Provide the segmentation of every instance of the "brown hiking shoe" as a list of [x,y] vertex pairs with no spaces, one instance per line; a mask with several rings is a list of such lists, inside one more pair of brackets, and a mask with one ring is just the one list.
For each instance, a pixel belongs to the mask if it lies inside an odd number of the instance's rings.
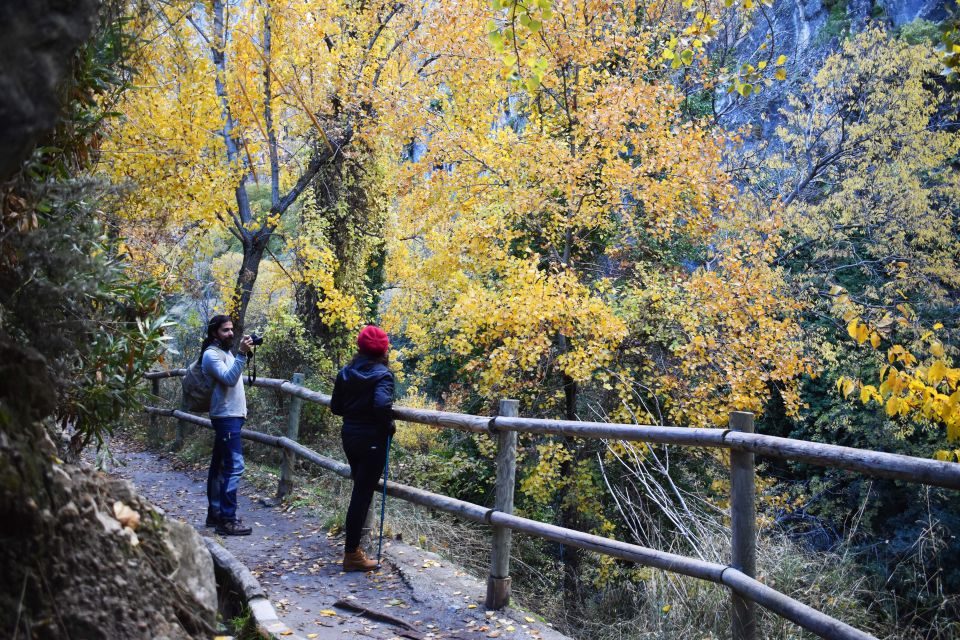
[[221,521],[215,528],[217,534],[230,536],[240,536],[251,535],[252,529],[248,526],[243,525],[239,519],[235,521]]
[[365,572],[374,570],[378,568],[377,562],[366,557],[362,550],[358,549],[353,552],[344,552],[343,569],[345,572],[358,571],[363,571]]

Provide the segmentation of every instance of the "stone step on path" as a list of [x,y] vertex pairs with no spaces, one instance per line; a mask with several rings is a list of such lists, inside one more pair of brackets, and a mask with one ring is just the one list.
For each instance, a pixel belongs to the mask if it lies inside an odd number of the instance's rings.
[[522,612],[511,610],[496,612],[484,610],[485,584],[432,553],[395,541],[385,542],[383,568],[371,573],[342,573],[342,537],[329,535],[314,517],[264,505],[251,487],[241,480],[238,515],[254,530],[249,537],[218,536],[204,525],[206,510],[206,471],[186,467],[168,455],[144,450],[138,443],[114,437],[110,443],[115,463],[111,473],[135,484],[139,493],[164,510],[167,516],[188,522],[204,535],[214,537],[257,577],[282,622],[302,636],[317,640],[350,637],[385,639],[399,638],[404,629],[382,621],[373,620],[335,604],[342,599],[403,620],[425,638],[474,639],[484,638],[566,640],[564,636]]

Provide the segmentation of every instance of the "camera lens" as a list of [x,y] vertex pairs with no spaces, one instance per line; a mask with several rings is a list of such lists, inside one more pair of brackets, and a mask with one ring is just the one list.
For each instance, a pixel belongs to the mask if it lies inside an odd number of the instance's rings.
[[263,337],[255,333],[254,332],[251,336],[252,345],[257,346],[262,344],[263,342]]

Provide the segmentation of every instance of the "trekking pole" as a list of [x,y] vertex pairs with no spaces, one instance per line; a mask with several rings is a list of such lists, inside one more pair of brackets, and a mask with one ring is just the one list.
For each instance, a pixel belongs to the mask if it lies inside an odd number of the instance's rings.
[[392,442],[392,436],[388,436],[388,440],[387,447],[384,470],[383,486],[383,490],[381,502],[381,513],[379,535],[377,559],[378,568],[381,562],[381,557],[385,511],[386,492],[389,470],[389,455]]

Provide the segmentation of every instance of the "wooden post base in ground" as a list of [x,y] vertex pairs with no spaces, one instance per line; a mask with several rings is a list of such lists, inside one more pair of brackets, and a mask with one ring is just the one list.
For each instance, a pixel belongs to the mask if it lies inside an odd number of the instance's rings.
[[[755,504],[756,488],[754,453],[732,450],[730,454],[731,476],[730,504],[732,544],[731,566],[753,579],[756,574],[756,508]],[[758,635],[756,603],[731,591],[732,640],[756,640]],[[754,433],[754,414],[747,412],[731,412],[729,422],[731,430],[735,432]]]
[[499,610],[509,605],[511,588],[511,577],[499,578],[489,576],[487,586],[486,608]]
[[[492,526],[492,534],[491,567],[488,580],[486,602],[487,609],[501,609],[509,603],[510,595],[510,553],[512,532],[508,527]],[[513,431],[498,431],[496,435],[498,442],[498,452],[496,461],[495,502],[495,510],[505,514],[513,514],[517,439],[517,433]],[[499,416],[515,417],[518,415],[518,400],[502,399],[499,405]]]

